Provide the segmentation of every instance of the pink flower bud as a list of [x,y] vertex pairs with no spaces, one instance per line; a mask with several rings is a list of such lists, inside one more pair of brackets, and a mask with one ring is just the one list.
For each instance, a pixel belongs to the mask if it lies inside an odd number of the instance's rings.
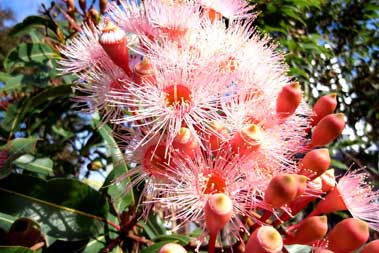
[[[298,224],[292,226],[287,229],[292,235],[285,238],[284,243],[288,245],[291,244],[303,244],[310,245],[316,241],[322,239],[326,234],[328,229],[327,216],[315,216],[307,218]],[[291,232],[294,231],[296,232]]]
[[296,177],[296,175],[288,174],[283,174],[275,177],[271,180],[265,192],[264,201],[270,204],[274,208],[278,208],[294,200],[298,194],[298,190],[299,182]]
[[196,151],[199,147],[200,146],[198,141],[188,128],[182,127],[179,131],[177,135],[175,137],[172,144],[174,148],[192,158],[195,156]]
[[379,252],[379,240],[375,240],[373,241],[372,241],[364,246],[362,250],[361,249],[360,253],[374,253]]
[[127,38],[125,32],[118,27],[109,20],[106,25],[103,29],[99,41],[101,45],[108,55],[113,62],[117,65],[124,70],[127,75],[131,76],[131,71],[129,67],[129,58],[127,44]]
[[231,200],[228,196],[223,193],[217,193],[210,196],[206,204],[204,209],[205,213],[205,220],[206,226],[210,234],[216,234],[228,223],[232,216],[233,212],[233,205]]
[[344,128],[345,124],[344,120],[344,116],[341,112],[337,114],[330,114],[321,119],[321,120],[316,126],[312,134],[311,144],[309,144],[313,147],[316,147],[323,146],[331,142],[337,138],[342,132]]
[[353,218],[349,218],[342,221],[335,226],[329,233],[327,237],[329,242],[327,248],[335,252],[350,252],[357,249],[363,245],[367,241],[369,237],[369,227],[367,223],[358,219]]
[[316,103],[313,108],[314,116],[312,116],[312,126],[316,125],[322,118],[329,114],[332,114],[336,108],[337,104],[336,97],[336,93],[330,93],[332,94],[325,95],[318,99]]
[[170,243],[166,244],[160,249],[159,253],[187,253],[187,251],[181,245],[174,243]]
[[234,135],[230,142],[233,152],[242,156],[245,155],[250,154],[250,153],[259,149],[261,143],[262,135],[259,125],[251,124],[238,132]]
[[134,77],[133,75],[134,82],[140,85],[141,85],[146,82],[150,84],[154,84],[156,83],[156,79],[155,72],[153,68],[149,62],[145,57],[141,62],[135,65],[134,70]]
[[278,231],[274,228],[270,226],[262,226],[254,231],[254,232],[250,237],[246,246],[246,253],[280,253],[283,247],[283,241],[281,236]]
[[329,167],[331,162],[328,149],[316,149],[307,153],[304,157],[299,163],[300,174],[302,174],[307,176],[311,179],[318,177],[324,173]]
[[228,137],[228,133],[227,129],[222,123],[214,121],[210,125],[211,130],[207,130],[205,134],[205,139],[208,144],[209,144],[210,148],[213,153],[218,151],[221,149],[221,145],[223,144],[225,139]]
[[328,192],[335,187],[336,183],[334,172],[334,169],[329,169],[321,175],[322,185],[322,191],[324,192]]
[[302,95],[299,83],[298,82],[295,82],[283,87],[278,96],[276,104],[276,111],[280,117],[284,118],[290,116],[294,113],[301,102],[302,98]]

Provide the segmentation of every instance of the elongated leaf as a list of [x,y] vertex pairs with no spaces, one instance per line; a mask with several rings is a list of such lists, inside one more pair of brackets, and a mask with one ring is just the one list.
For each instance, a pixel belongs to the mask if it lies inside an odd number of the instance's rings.
[[34,251],[28,248],[23,247],[19,246],[0,246],[0,252],[3,253],[33,253],[42,252],[40,251]]
[[104,221],[109,209],[108,204],[101,194],[88,186],[76,180],[66,179],[55,179],[47,181],[34,177],[16,174],[13,174],[0,181],[0,198],[1,200],[0,211],[9,215],[20,217],[30,217],[41,225],[44,233],[48,236],[64,240],[74,240],[83,239],[96,236],[102,230]]
[[9,34],[12,35],[28,30],[28,28],[33,27],[40,27],[44,28],[46,27],[48,28],[56,34],[59,28],[53,21],[44,17],[38,16],[29,16],[26,18],[21,22],[16,25],[10,30]]
[[[99,252],[107,246],[105,238],[105,236],[101,235],[103,236],[100,236],[90,240],[87,245],[83,252],[84,253],[94,253]],[[123,253],[123,250],[118,246],[114,247],[111,252],[110,250],[109,253]]]
[[0,82],[4,82],[5,84],[4,86],[0,88],[0,92],[7,92],[16,90],[20,88],[21,88],[22,78],[23,80],[24,75],[21,74],[13,76],[3,72],[0,72]]
[[[111,173],[109,174],[104,183],[103,190],[106,190],[109,195],[111,196],[116,208],[118,212],[122,212],[127,207],[130,205],[135,205],[134,194],[131,192],[125,193],[125,187],[130,181],[126,179],[119,181],[116,180],[128,171],[128,167],[125,161],[122,153],[112,135],[112,131],[110,127],[106,125],[104,125],[100,127],[99,126],[98,131],[103,138],[107,145],[107,146],[111,153],[112,158],[112,162],[114,167]],[[99,120],[93,120],[93,125],[95,126],[99,124]]]
[[31,155],[27,154],[20,157],[14,161],[14,165],[15,164],[19,167],[30,171],[38,173],[42,175],[53,175],[53,161],[49,158],[48,157],[42,158],[36,158]]
[[33,137],[29,137],[27,138],[17,138],[10,141],[4,146],[0,148],[0,149],[5,150],[6,150],[11,154],[18,154],[27,153],[31,154],[35,152],[36,147],[36,143],[41,139]]
[[14,68],[19,67],[25,66],[26,63],[46,63],[50,59],[58,58],[57,53],[52,50],[51,47],[46,44],[38,43],[20,43],[16,48],[12,49],[4,60],[3,65],[7,72],[11,72]]
[[185,245],[189,243],[191,240],[191,238],[185,235],[175,234],[171,234],[173,235],[163,235],[155,237],[154,240],[155,242],[171,240],[175,240],[181,244]]
[[3,213],[0,212],[0,229],[3,229],[5,231],[9,231],[10,228],[12,224],[17,218],[13,216]]
[[27,114],[29,112],[35,109],[35,108],[49,100],[59,97],[67,96],[72,93],[71,87],[67,85],[60,86],[48,88],[39,93],[34,96],[27,99],[24,104],[20,106],[21,108],[12,109],[15,115],[10,115],[6,120],[6,124],[2,124],[6,130],[12,133],[16,131],[19,127],[20,123],[24,118]]

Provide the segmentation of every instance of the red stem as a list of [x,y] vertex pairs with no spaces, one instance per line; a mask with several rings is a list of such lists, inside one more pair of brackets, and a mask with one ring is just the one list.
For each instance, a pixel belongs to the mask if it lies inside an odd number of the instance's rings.
[[208,253],[215,253],[215,247],[217,235],[217,233],[210,233],[210,236],[208,246]]
[[[259,218],[259,221],[263,223],[265,223],[267,219],[271,217],[272,213],[271,211],[264,211],[263,215]],[[251,230],[252,233],[253,231],[261,226],[260,224],[256,222],[252,227]]]

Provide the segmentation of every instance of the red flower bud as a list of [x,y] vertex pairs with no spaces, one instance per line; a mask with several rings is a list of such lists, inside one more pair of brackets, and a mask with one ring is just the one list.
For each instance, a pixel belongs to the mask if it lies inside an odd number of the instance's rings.
[[131,71],[129,67],[129,58],[127,44],[127,38],[125,32],[111,22],[109,20],[106,25],[103,29],[99,41],[101,45],[113,62],[117,65],[124,70],[127,75],[131,76]]
[[227,128],[221,123],[215,121],[210,124],[210,126],[211,130],[207,130],[205,134],[205,139],[213,153],[219,151],[221,148],[221,146],[226,138],[227,138],[228,134]]
[[[307,218],[298,224],[291,226],[287,230],[293,234],[284,240],[284,244],[303,244],[310,245],[316,241],[322,239],[326,234],[328,229],[327,216],[316,216]],[[293,229],[296,232],[292,233]]]
[[330,93],[332,94],[325,95],[318,99],[316,103],[313,108],[314,115],[312,117],[312,126],[316,125],[322,118],[329,114],[332,114],[336,108],[337,104],[336,95],[336,93]]
[[175,137],[172,144],[174,148],[192,158],[194,158],[196,151],[199,147],[199,143],[198,141],[188,128],[182,127],[179,131],[177,135]]
[[262,134],[260,129],[259,126],[255,125],[256,124],[252,124],[244,128],[235,134],[232,139],[230,144],[231,144],[233,152],[242,156],[250,153],[259,149],[262,137]]
[[362,250],[361,249],[360,253],[374,253],[379,252],[379,240],[375,240],[373,241],[372,241],[364,246]]
[[367,223],[358,219],[353,218],[349,218],[342,221],[335,226],[329,233],[327,237],[329,242],[327,248],[335,252],[350,252],[357,249],[363,245],[367,241],[369,237],[369,228]]
[[278,231],[274,228],[270,226],[262,226],[255,230],[253,234],[250,237],[246,246],[246,253],[280,253],[283,247],[283,241],[281,236]]
[[329,169],[321,175],[322,185],[322,191],[324,192],[328,192],[335,187],[336,183],[334,172],[334,169]]
[[298,194],[298,185],[299,187],[298,181],[295,175],[289,174],[283,174],[274,177],[270,182],[265,192],[264,201],[272,205],[273,208],[279,208],[284,205],[294,200]]
[[233,205],[231,200],[228,196],[223,193],[217,193],[210,196],[206,204],[204,209],[205,213],[205,220],[206,226],[210,234],[216,235],[230,220],[232,216],[233,212]]
[[342,132],[344,128],[345,124],[344,120],[344,116],[341,112],[337,114],[330,114],[321,119],[321,120],[316,126],[314,129],[312,136],[311,143],[310,145],[313,147],[323,146],[331,142],[337,138]]
[[155,72],[153,68],[146,58],[144,58],[141,62],[135,65],[134,70],[134,82],[140,85],[141,85],[145,82],[146,82],[153,85],[156,84],[156,79]]
[[276,111],[279,116],[283,118],[287,117],[293,114],[294,113],[301,102],[302,98],[302,95],[299,83],[298,82],[294,82],[284,87],[283,87],[278,96],[276,104]]
[[308,176],[311,179],[318,177],[324,173],[329,167],[331,162],[328,149],[316,149],[307,153],[304,157],[299,163],[300,174]]

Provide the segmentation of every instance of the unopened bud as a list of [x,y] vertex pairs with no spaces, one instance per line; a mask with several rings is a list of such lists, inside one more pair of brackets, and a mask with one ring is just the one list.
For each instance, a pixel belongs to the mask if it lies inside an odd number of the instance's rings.
[[210,196],[205,206],[205,220],[206,226],[210,234],[217,234],[230,220],[232,216],[233,212],[233,204],[231,200],[228,196],[223,193],[217,193]]
[[188,128],[182,127],[179,131],[177,135],[175,137],[172,144],[174,148],[175,149],[176,149],[182,153],[192,158],[194,158],[196,151],[199,147],[199,143],[194,134]]
[[127,38],[125,32],[118,27],[109,20],[106,25],[103,29],[99,41],[102,46],[108,55],[114,63],[123,69],[125,73],[131,76],[131,71],[129,67],[129,58],[127,44]]
[[288,117],[294,113],[301,102],[302,98],[302,95],[299,83],[295,82],[290,84],[283,87],[278,96],[276,103],[276,112],[277,112],[279,116],[283,118]]
[[301,244],[310,245],[316,241],[322,239],[326,234],[328,229],[327,216],[315,216],[307,218],[299,223],[292,226],[287,229],[292,235],[288,237],[284,240],[284,244],[290,245],[291,244]]
[[175,243],[167,243],[169,244],[165,244],[160,250],[159,253],[187,253],[187,252],[184,247],[180,245]]
[[74,0],[66,0],[67,13],[74,12],[75,10],[75,4]]
[[270,226],[262,226],[255,230],[253,234],[250,237],[246,246],[246,253],[280,253],[283,247],[283,241],[281,236],[278,231],[274,228]]
[[364,246],[363,249],[359,252],[362,253],[375,253],[379,252],[379,240],[375,240],[373,241],[372,241]]
[[78,3],[79,1],[79,5],[82,11],[85,12],[86,12],[86,0],[79,0]]
[[100,13],[103,14],[105,13],[107,8],[108,0],[100,0],[99,3]]
[[242,156],[245,155],[249,154],[254,151],[258,150],[260,146],[262,138],[263,138],[262,133],[259,126],[255,125],[256,124],[252,124],[250,125],[235,133],[235,134],[230,142],[233,152]]
[[328,249],[329,249],[335,252],[350,252],[355,250],[362,246],[369,238],[369,228],[367,223],[358,219],[354,218],[349,218],[342,221],[335,226],[329,233],[327,237],[328,241]]
[[335,177],[335,173],[334,169],[329,169],[321,175],[322,185],[322,191],[324,192],[328,192],[335,187],[336,183]]
[[155,72],[152,66],[146,58],[145,57],[142,61],[135,65],[134,70],[134,82],[140,85],[144,84],[142,83],[147,83],[153,85],[156,83],[156,79]]
[[316,126],[312,134],[311,144],[309,144],[313,147],[323,146],[331,142],[337,138],[342,132],[345,126],[344,115],[341,113],[338,114],[330,114],[321,119],[321,120]]
[[298,193],[298,181],[295,175],[289,174],[283,174],[274,177],[270,182],[265,192],[264,201],[270,204],[274,208],[279,208],[284,205],[294,200]]
[[304,157],[299,163],[299,167],[300,173],[301,174],[305,175],[312,179],[318,177],[324,173],[329,167],[331,162],[330,158],[329,151],[328,149],[316,149],[307,153]]
[[211,129],[206,131],[205,135],[205,139],[206,141],[209,145],[212,152],[216,152],[220,150],[222,145],[227,138],[228,136],[228,131],[226,127],[220,122],[213,121],[210,125]]
[[11,245],[17,246],[30,247],[34,245],[39,242],[43,241],[42,236],[41,229],[38,223],[28,218],[21,218],[19,219],[18,219],[13,223],[7,236],[8,242]]
[[316,103],[313,108],[314,115],[312,117],[312,124],[313,126],[317,124],[322,118],[329,114],[332,114],[336,108],[337,104],[336,96],[336,92],[331,94],[325,95],[318,99]]

